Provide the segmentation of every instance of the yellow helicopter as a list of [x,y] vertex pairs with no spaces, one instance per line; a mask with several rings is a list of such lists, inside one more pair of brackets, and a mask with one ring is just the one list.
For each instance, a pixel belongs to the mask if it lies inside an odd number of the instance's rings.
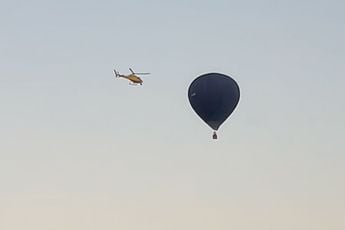
[[135,73],[130,67],[129,69],[131,73],[132,74],[127,75],[123,75],[119,73],[119,72],[114,69],[114,73],[116,78],[121,77],[126,79],[130,81],[129,85],[136,85],[140,84],[141,85],[143,84],[143,80],[139,77],[136,75],[146,75],[151,73]]

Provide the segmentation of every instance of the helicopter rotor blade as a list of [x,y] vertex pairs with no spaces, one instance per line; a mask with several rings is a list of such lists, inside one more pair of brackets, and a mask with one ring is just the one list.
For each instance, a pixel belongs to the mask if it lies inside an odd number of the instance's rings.
[[151,73],[143,72],[139,73],[141,72],[134,72],[130,67],[129,70],[130,70],[132,74],[143,75],[147,75]]
[[134,74],[141,75],[149,75],[151,73],[136,73]]

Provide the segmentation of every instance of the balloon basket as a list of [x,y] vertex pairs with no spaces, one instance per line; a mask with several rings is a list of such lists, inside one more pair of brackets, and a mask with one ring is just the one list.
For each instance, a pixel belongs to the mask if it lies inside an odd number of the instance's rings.
[[216,140],[217,138],[217,134],[214,130],[212,138]]

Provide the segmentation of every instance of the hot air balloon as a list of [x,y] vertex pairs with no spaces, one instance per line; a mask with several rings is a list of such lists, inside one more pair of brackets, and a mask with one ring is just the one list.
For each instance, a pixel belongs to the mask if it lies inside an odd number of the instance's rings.
[[213,135],[213,139],[217,139],[217,135],[216,132],[223,123],[230,115],[233,112],[239,101],[240,96],[240,92],[239,87],[235,80],[228,76],[223,74],[217,73],[208,73],[202,75],[198,77],[193,81],[189,87],[188,91],[188,95],[189,101],[193,109],[202,120],[209,126],[214,130]]

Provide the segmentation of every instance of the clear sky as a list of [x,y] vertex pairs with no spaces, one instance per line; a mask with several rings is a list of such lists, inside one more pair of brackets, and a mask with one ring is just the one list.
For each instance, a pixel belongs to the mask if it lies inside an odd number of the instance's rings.
[[[175,229],[264,230],[270,229],[289,230],[345,230],[345,159],[344,152],[345,116],[344,70],[345,50],[345,1],[317,1],[297,0],[275,1],[229,1],[223,0],[201,1],[77,1],[73,0],[47,1],[2,0],[0,11],[0,203],[0,230],[100,230],[147,230]],[[192,111],[187,98],[188,85],[200,74],[215,71],[230,75],[240,84],[241,98],[237,109],[220,129],[218,142],[211,139],[212,131]],[[143,87],[131,87],[125,80],[113,78],[112,68],[126,74],[129,67],[141,72],[151,72],[151,76],[145,76]]]

